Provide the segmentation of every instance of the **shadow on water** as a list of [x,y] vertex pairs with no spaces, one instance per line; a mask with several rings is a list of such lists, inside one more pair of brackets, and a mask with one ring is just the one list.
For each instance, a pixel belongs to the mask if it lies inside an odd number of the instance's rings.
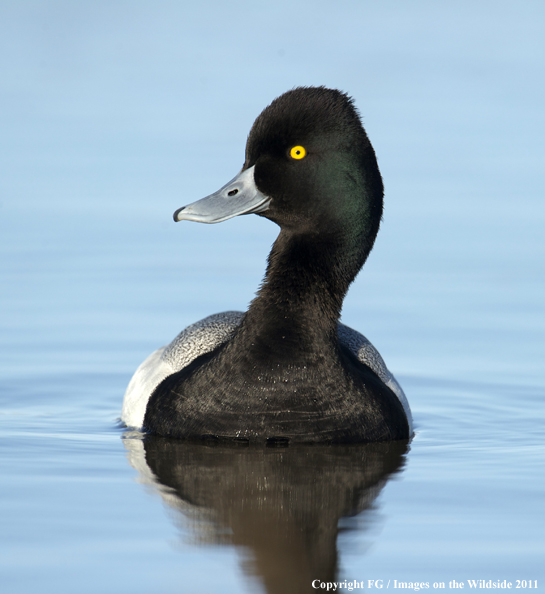
[[141,481],[155,486],[166,502],[192,524],[195,535],[200,542],[244,547],[249,553],[251,561],[243,566],[249,576],[260,578],[267,593],[314,592],[312,580],[334,581],[338,570],[337,539],[340,519],[354,516],[369,508],[392,475],[402,469],[408,448],[407,441],[345,446],[252,447],[239,445],[213,445],[193,444],[170,439],[127,433],[124,440],[132,466],[139,471]]

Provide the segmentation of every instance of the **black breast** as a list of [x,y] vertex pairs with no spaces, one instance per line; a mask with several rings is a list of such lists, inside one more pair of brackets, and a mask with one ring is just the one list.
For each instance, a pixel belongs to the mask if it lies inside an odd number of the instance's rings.
[[403,408],[397,397],[373,372],[346,349],[339,347],[338,358],[330,360],[324,353],[310,352],[294,361],[263,357],[257,345],[254,351],[239,350],[236,338],[210,354],[202,355],[186,368],[164,380],[150,397],[144,422],[145,429],[156,434],[186,439],[234,439],[254,441],[276,440],[298,442],[346,443],[409,439],[409,428]]

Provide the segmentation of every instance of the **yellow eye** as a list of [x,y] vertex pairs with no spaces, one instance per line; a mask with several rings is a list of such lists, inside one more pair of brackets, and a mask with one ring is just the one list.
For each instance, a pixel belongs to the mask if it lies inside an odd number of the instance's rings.
[[290,156],[294,159],[298,160],[303,159],[306,155],[306,149],[302,146],[298,145],[291,148],[290,152]]

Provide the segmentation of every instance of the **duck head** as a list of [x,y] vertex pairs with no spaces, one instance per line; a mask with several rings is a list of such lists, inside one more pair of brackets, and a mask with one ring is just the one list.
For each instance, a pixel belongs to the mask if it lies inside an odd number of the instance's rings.
[[174,212],[174,221],[187,220],[208,223],[217,223],[239,215],[255,213],[274,221],[284,230],[300,234],[332,235],[341,230],[344,237],[352,237],[367,255],[371,249],[378,231],[382,213],[383,186],[374,151],[369,141],[352,100],[343,92],[323,87],[301,87],[287,92],[276,99],[259,115],[252,127],[247,140],[245,162],[241,171],[234,179],[213,194]]

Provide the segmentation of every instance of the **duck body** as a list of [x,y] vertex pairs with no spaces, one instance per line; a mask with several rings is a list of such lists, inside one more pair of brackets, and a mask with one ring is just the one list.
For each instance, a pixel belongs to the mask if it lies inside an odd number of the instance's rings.
[[143,414],[142,427],[155,434],[188,439],[212,438],[306,442],[346,443],[408,439],[412,434],[411,414],[405,396],[378,353],[363,336],[339,323],[343,297],[371,251],[382,216],[382,182],[373,150],[350,99],[341,92],[320,87],[295,89],[279,97],[257,118],[248,138],[245,163],[240,174],[220,191],[175,213],[175,220],[218,222],[239,214],[256,213],[277,223],[281,230],[269,256],[265,280],[245,315],[233,311],[199,324],[200,338],[192,331],[181,334],[171,345],[151,356],[132,381],[127,392],[122,419],[129,425],[136,425]]

